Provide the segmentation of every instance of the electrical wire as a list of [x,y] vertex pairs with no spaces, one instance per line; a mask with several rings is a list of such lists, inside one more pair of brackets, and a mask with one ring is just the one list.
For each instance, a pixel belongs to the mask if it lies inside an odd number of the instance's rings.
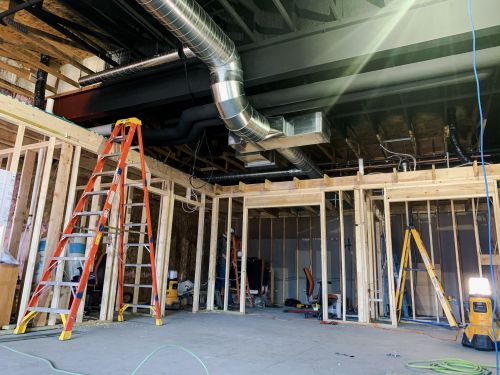
[[[414,172],[416,169],[416,163],[417,165],[416,159],[413,155],[404,153],[399,153],[391,151],[385,147],[380,143],[379,142],[380,147],[387,152],[396,156],[403,156],[408,157],[412,159],[414,165],[413,170]],[[401,163],[401,158],[400,161]]]
[[492,292],[493,308],[491,322],[493,337],[493,341],[495,352],[496,374],[500,375],[499,360],[499,353],[497,340],[495,319],[497,306],[497,292],[494,268],[493,265],[493,255],[491,229],[491,211],[489,190],[486,167],[484,157],[484,119],[482,107],[480,83],[477,70],[476,33],[472,13],[472,0],[468,0],[468,16],[471,29],[472,39],[472,61],[474,76],[475,76],[477,100],[480,117],[480,157],[484,183],[485,187],[487,207],[488,246],[488,251],[490,263],[489,267],[492,286]]
[[[158,347],[148,354],[134,369],[129,375],[136,375],[142,366],[146,363],[157,353],[163,350],[179,350],[183,351],[188,354],[199,362],[204,371],[205,375],[211,375],[206,365],[195,353],[188,349],[184,347],[179,345],[170,344],[166,344]],[[23,352],[2,344],[0,344],[0,347],[4,349],[12,352],[19,355],[38,360],[47,364],[52,371],[63,374],[68,375],[90,375],[86,374],[60,369],[54,366],[52,362],[49,360],[40,356],[35,355]]]
[[494,368],[494,365],[484,365],[461,359],[451,358],[447,358],[441,359],[407,362],[406,367],[414,369],[418,369],[429,370],[437,373],[446,374],[482,375],[487,375],[491,374],[490,368]]

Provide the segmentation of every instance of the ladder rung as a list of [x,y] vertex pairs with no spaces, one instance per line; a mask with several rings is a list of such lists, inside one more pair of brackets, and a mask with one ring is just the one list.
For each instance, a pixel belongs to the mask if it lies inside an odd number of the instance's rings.
[[130,150],[135,150],[139,149],[139,146],[137,145],[133,146],[132,147],[131,145]]
[[148,233],[148,232],[133,230],[124,230],[124,232],[136,234],[142,234],[147,235]]
[[[131,187],[142,188],[144,186],[142,181],[134,181],[136,182],[131,182],[123,184],[126,185],[124,186]],[[146,185],[149,186],[149,185],[150,184]]]
[[62,256],[58,257],[54,257],[52,258],[56,260],[75,261],[81,261],[83,262],[87,260],[89,258],[85,257],[77,257],[65,256]]
[[122,155],[122,152],[114,152],[116,153],[111,153],[100,155],[101,158],[109,158],[118,156]]
[[87,238],[94,237],[95,233],[72,233],[70,234],[65,234],[61,237],[66,238]]
[[151,265],[149,264],[124,264],[125,267],[151,267]]
[[135,163],[130,163],[126,164],[126,167],[141,167],[141,163],[139,162]]
[[121,141],[127,138],[127,136],[118,136],[110,138],[111,140],[115,142],[117,141]]
[[105,171],[94,173],[93,176],[114,176],[116,172],[116,170],[112,170],[110,171]]
[[128,228],[133,227],[139,227],[147,225],[147,223],[127,223],[123,225]]
[[148,288],[152,288],[152,285],[148,284],[122,284],[126,287],[131,287]]
[[70,310],[68,309],[61,309],[46,307],[28,307],[27,310],[30,311],[40,312],[45,313],[64,314],[69,314]]
[[129,307],[136,308],[142,308],[149,309],[153,307],[154,306],[149,305],[135,304],[128,304]]
[[83,212],[79,212],[75,213],[75,216],[99,216],[104,212],[102,211],[81,211]]
[[74,282],[56,281],[40,281],[39,285],[56,286],[60,286],[71,287],[78,286],[79,283],[78,282]]
[[123,205],[126,207],[138,207],[143,206],[141,207],[145,206],[145,203],[127,203]]
[[97,191],[92,191],[84,193],[86,195],[107,195],[109,191],[110,190],[95,190]]
[[149,246],[149,243],[128,243],[123,245],[126,247],[136,247],[145,246],[143,247]]

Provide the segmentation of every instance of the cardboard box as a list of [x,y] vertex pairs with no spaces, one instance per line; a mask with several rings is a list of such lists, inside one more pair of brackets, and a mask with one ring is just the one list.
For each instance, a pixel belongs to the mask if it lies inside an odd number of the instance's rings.
[[10,324],[10,319],[15,292],[18,274],[18,266],[2,263],[0,263],[0,327]]

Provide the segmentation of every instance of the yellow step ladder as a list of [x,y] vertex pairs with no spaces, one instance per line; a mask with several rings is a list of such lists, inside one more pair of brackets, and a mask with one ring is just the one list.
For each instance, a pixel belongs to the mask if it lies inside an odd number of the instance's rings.
[[405,231],[402,253],[401,257],[400,270],[397,284],[396,297],[398,320],[400,319],[404,294],[407,268],[411,245],[411,239],[413,238],[421,256],[434,288],[449,324],[452,327],[457,327],[458,325],[453,315],[449,301],[445,293],[441,283],[435,272],[435,270],[430,258],[419,233],[414,227],[410,226]]

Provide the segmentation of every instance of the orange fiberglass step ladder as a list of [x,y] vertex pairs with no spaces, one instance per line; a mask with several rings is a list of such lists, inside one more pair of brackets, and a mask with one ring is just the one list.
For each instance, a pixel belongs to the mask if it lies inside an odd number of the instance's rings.
[[[233,235],[231,238],[231,262],[233,270],[235,277],[235,283],[236,299],[239,304],[240,298],[240,283],[241,273],[238,266],[238,243],[242,243]],[[254,301],[249,285],[248,278],[248,274],[246,277],[246,297],[253,308],[254,305]]]
[[[70,339],[81,301],[84,295],[97,251],[105,230],[106,225],[117,191],[119,195],[119,232],[118,249],[119,253],[118,282],[118,320],[123,321],[123,312],[129,307],[150,308],[154,313],[157,325],[162,325],[160,311],[156,277],[155,258],[149,202],[148,185],[140,120],[135,117],[117,121],[111,134],[105,144],[90,178],[62,234],[51,259],[49,260],[40,280],[33,293],[26,309],[14,332],[16,334],[25,333],[28,323],[39,313],[60,314],[64,327],[59,339],[64,340]],[[124,195],[127,166],[127,157],[130,149],[138,149],[140,156],[141,182],[132,185],[143,189],[143,201],[139,203],[126,203]],[[54,287],[65,287],[70,288],[73,298],[69,309],[47,307],[41,306],[40,298]],[[79,282],[53,281],[54,270],[67,261],[78,261],[83,265]],[[123,288],[135,287],[152,289],[152,305],[135,305],[123,303]],[[151,267],[151,284],[124,284],[124,267]],[[74,257],[67,255],[68,241],[82,237],[92,239],[91,244],[87,249],[85,257]],[[141,247],[149,252],[150,264],[125,264],[126,250]],[[146,228],[145,233],[147,240],[140,243],[124,243],[124,234],[127,228],[135,227]],[[145,209],[146,223],[125,223],[125,211],[139,206]],[[100,210],[85,210],[86,204],[93,200],[88,198],[98,195],[106,197]],[[113,177],[109,188],[104,190],[94,190],[95,183],[102,176]],[[88,227],[86,218],[92,216],[99,216],[95,229]],[[114,161],[117,165],[115,170],[102,171],[106,161]],[[135,137],[138,145],[132,146]]]

